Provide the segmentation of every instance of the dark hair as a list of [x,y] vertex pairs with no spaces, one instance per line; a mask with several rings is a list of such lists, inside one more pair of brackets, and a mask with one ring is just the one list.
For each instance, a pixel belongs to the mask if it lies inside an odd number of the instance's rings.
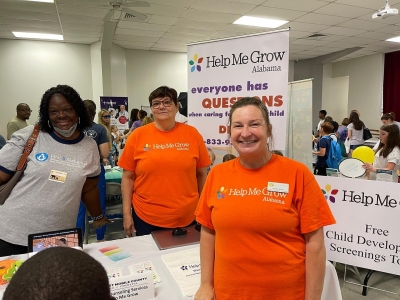
[[91,126],[96,115],[96,105],[94,101],[87,99],[89,100],[84,100],[83,102],[85,106],[88,116],[91,121]]
[[350,123],[353,123],[354,129],[357,130],[362,130],[364,125],[362,121],[359,118],[359,116],[357,112],[353,111],[354,112],[351,112],[349,120]]
[[178,104],[177,93],[178,92],[174,89],[167,86],[163,86],[159,87],[153,91],[151,93],[149,96],[149,102],[151,107],[152,105],[152,100],[156,98],[169,97],[174,103],[176,105]]
[[321,110],[318,112],[324,115],[324,118],[327,114],[327,111],[325,110]]
[[394,120],[393,116],[389,113],[387,114],[383,114],[381,118],[381,120],[389,120],[389,119],[393,121]]
[[333,132],[337,132],[339,125],[336,121],[329,121],[329,122],[333,127]]
[[333,118],[330,116],[326,116],[324,120],[325,122],[329,122],[333,121]]
[[258,108],[259,108],[262,113],[265,123],[266,121],[267,129],[267,133],[271,135],[271,139],[272,137],[272,132],[270,132],[270,126],[271,124],[269,118],[269,114],[268,110],[266,106],[260,99],[253,97],[244,97],[233,104],[230,110],[229,119],[229,127],[231,127],[232,123],[232,116],[235,110],[241,107],[252,105]]
[[348,126],[350,122],[349,123],[349,118],[344,118],[342,121],[341,125]]
[[382,149],[381,153],[380,151],[380,156],[382,156],[385,158],[391,153],[396,146],[400,148],[400,140],[399,136],[400,132],[398,126],[394,124],[387,124],[389,125],[384,125],[380,127],[380,131],[381,130],[388,132],[388,138],[387,136],[386,145],[381,142],[380,142],[378,147],[375,152],[376,153],[380,150]]
[[110,300],[111,298],[107,273],[100,263],[90,256],[82,251],[71,248],[59,247],[55,247],[41,251],[23,263],[13,277],[4,293],[4,300],[34,300],[38,299],[43,300],[48,300],[58,298],[66,300],[82,299],[93,300]]
[[225,154],[223,157],[223,162],[226,162],[232,160],[236,158],[236,156],[232,154]]
[[325,122],[321,124],[321,128],[323,129],[324,133],[329,134],[333,132],[334,126],[329,122]]
[[142,120],[147,116],[147,112],[143,110],[139,110],[139,119]]
[[130,120],[133,124],[133,122],[138,120],[138,116],[137,116],[139,111],[140,110],[135,108],[131,110],[130,116]]
[[393,120],[395,120],[395,113],[394,112],[390,112],[389,115],[391,115]]
[[92,120],[90,120],[88,115],[84,104],[79,94],[71,87],[67,85],[58,85],[49,89],[43,94],[39,108],[38,124],[40,125],[42,131],[47,132],[52,132],[53,128],[49,124],[49,110],[48,112],[49,103],[54,94],[58,94],[62,95],[73,108],[79,118],[79,121],[77,127],[78,130],[82,131],[91,125]]
[[280,156],[284,156],[282,152],[278,150],[272,150],[274,151],[270,151],[273,153]]

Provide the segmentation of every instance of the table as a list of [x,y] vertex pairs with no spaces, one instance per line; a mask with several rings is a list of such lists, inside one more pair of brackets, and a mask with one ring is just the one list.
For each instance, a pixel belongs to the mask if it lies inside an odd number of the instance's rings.
[[[198,244],[165,250],[160,251],[157,246],[151,235],[129,238],[97,243],[93,243],[88,245],[84,245],[84,252],[90,255],[100,262],[105,268],[118,267],[122,268],[124,276],[130,274],[127,266],[151,260],[160,277],[161,281],[155,285],[155,289],[156,297],[153,299],[162,300],[189,300],[194,298],[183,296],[178,285],[162,260],[161,255],[184,250],[200,246]],[[321,300],[342,300],[341,293],[336,271],[332,264],[327,261],[323,293]],[[126,251],[132,254],[131,258],[125,259],[118,262],[114,262],[100,252],[99,249],[112,245],[117,245]],[[27,255],[19,255],[17,259],[27,259]],[[0,299],[2,299],[2,293],[0,290]]]
[[105,175],[106,183],[110,182],[121,183],[122,177],[122,171],[124,170],[119,167],[115,167],[107,170],[105,170]]

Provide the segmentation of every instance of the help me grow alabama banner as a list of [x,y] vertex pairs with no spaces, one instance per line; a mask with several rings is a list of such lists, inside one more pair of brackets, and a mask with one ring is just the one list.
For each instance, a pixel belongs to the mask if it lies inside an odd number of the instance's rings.
[[289,55],[289,30],[265,33],[195,44],[188,46],[188,112],[189,124],[197,128],[202,135],[207,146],[222,148],[230,145],[227,129],[230,107],[238,100],[244,97],[252,96],[260,98],[269,109],[270,121],[273,125],[274,149],[285,150],[286,130],[288,69]]

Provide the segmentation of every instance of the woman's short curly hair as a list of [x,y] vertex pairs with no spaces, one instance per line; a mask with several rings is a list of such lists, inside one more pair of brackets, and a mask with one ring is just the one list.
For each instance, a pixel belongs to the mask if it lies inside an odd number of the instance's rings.
[[49,116],[49,111],[48,111],[50,99],[52,98],[54,94],[61,94],[74,109],[80,120],[78,123],[77,128],[82,132],[91,125],[91,121],[87,113],[84,103],[79,94],[76,90],[71,87],[67,85],[58,85],[49,89],[43,94],[40,105],[39,110],[38,124],[40,125],[42,131],[47,132],[52,132],[53,128],[48,124],[50,123]]

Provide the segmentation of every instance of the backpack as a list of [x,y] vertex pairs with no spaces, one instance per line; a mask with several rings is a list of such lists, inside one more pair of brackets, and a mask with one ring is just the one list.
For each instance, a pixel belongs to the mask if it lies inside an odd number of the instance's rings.
[[341,154],[343,158],[347,157],[346,147],[345,146],[343,142],[343,140],[342,142],[339,138],[337,141],[337,142],[339,145],[341,149]]
[[322,137],[330,140],[330,147],[327,160],[326,163],[327,161],[328,168],[338,169],[339,164],[343,158],[341,153],[342,151],[340,146],[338,143],[328,136],[326,136]]

